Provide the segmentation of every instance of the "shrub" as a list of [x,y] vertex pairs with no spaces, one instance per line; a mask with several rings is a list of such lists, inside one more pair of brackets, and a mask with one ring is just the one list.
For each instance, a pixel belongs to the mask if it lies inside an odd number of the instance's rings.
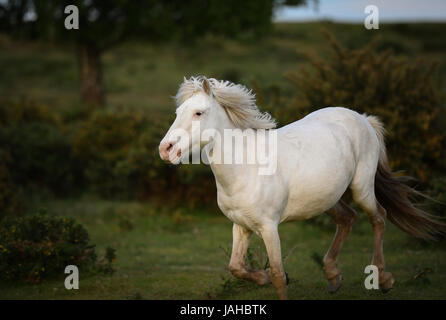
[[[142,132],[146,123],[146,119],[141,115],[124,112],[98,111],[92,114],[90,118],[80,124],[79,128],[73,133],[72,142],[73,153],[77,161],[83,164],[83,173],[89,184],[96,192],[104,196],[112,196],[126,191],[127,185],[123,184],[123,181],[116,179],[115,172],[119,163],[128,157],[130,151]],[[135,190],[131,186],[130,190]]]
[[94,266],[96,259],[94,246],[89,244],[89,235],[83,227],[70,218],[46,216],[42,210],[39,214],[23,217],[6,217],[0,223],[0,280],[22,280],[26,282],[35,283],[39,282],[45,277],[65,274],[64,270],[67,265],[73,264],[87,271]]
[[[165,197],[167,190],[169,194],[169,203],[187,200],[192,207],[199,200],[209,203],[210,199],[208,186],[215,189],[215,182],[211,180],[212,176],[210,170],[204,166],[188,166],[170,167],[161,160],[158,153],[158,145],[161,140],[166,128],[151,121],[143,114],[116,110],[114,111],[96,111],[85,121],[80,123],[78,128],[72,133],[72,146],[75,160],[83,165],[83,174],[88,184],[93,191],[105,197],[132,198],[143,198],[156,196]],[[212,196],[212,202],[215,202],[215,196]]]
[[170,201],[182,201],[190,197],[189,203],[194,206],[198,199],[203,203],[203,197],[210,198],[207,189],[201,187],[203,183],[215,188],[215,183],[210,180],[211,172],[203,166],[170,167],[163,163],[158,154],[158,145],[167,127],[149,119],[145,114],[126,111],[118,108],[111,110],[97,110],[69,119],[65,122],[53,112],[44,106],[27,100],[13,101],[0,101],[0,218],[6,214],[20,212],[20,192],[32,196],[37,189],[39,195],[49,192],[57,196],[73,196],[82,191],[91,191],[103,197],[123,198],[128,199],[165,196],[166,189],[172,192],[169,196]]
[[0,220],[5,216],[18,213],[21,211],[22,207],[20,194],[20,190],[15,186],[10,176],[8,169],[2,162],[0,157]]
[[429,184],[430,185],[429,194],[436,201],[431,203],[430,210],[438,215],[440,215],[446,218],[446,176],[440,176],[442,177],[437,177],[431,180]]
[[63,126],[55,115],[48,111],[46,107],[27,101],[16,102],[12,101],[2,101],[0,105],[0,150],[2,162],[9,174],[13,184],[28,187],[47,188],[58,195],[71,192],[73,188],[77,183],[78,173],[77,164],[72,160],[70,142]]
[[154,193],[162,193],[168,186],[172,184],[172,180],[176,174],[176,169],[168,167],[160,158],[158,154],[158,145],[162,138],[163,130],[155,125],[151,125],[144,130],[137,139],[132,142],[128,150],[115,164],[113,171],[113,175],[115,180],[120,182],[122,187],[120,193],[128,197],[145,197]]
[[31,123],[36,122],[52,124],[56,124],[60,123],[60,119],[52,112],[45,106],[34,102],[29,100],[4,100],[0,101],[0,124],[5,127],[14,123]]
[[103,273],[106,274],[111,275],[116,271],[113,266],[113,262],[115,261],[116,257],[116,250],[109,246],[106,249],[104,257],[99,260],[96,267],[98,271]]
[[[444,157],[444,130],[438,124],[441,108],[441,99],[438,86],[434,83],[433,75],[436,65],[427,65],[422,61],[413,62],[393,55],[391,51],[376,52],[377,39],[360,49],[348,49],[343,47],[330,35],[326,32],[332,51],[332,58],[326,62],[310,55],[307,60],[313,65],[311,69],[303,67],[301,71],[290,71],[284,75],[295,87],[296,93],[291,100],[277,98],[277,94],[271,93],[276,102],[284,106],[275,113],[281,123],[288,123],[322,107],[331,106],[342,106],[353,109],[359,112],[377,115],[383,120],[388,131],[387,145],[392,167],[405,170],[424,181],[435,172],[443,172],[445,165],[442,161]],[[266,96],[264,92],[260,97]]]

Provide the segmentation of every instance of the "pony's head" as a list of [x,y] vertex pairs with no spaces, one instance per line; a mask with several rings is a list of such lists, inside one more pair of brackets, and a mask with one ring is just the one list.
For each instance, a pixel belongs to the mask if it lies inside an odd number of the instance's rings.
[[267,113],[261,113],[255,103],[255,96],[252,91],[241,85],[237,85],[228,81],[220,81],[212,78],[208,79],[204,77],[192,77],[188,79],[184,79],[175,98],[177,106],[175,120],[162,140],[159,146],[159,152],[162,159],[175,164],[179,163],[191,153],[198,152],[206,145],[211,142],[216,135],[224,129],[235,128],[271,129],[276,126],[275,120]]

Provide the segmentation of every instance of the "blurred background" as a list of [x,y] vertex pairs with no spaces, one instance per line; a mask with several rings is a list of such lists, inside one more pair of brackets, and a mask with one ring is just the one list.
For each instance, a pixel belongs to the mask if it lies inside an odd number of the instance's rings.
[[[325,106],[342,106],[380,116],[388,129],[387,146],[392,167],[416,178],[411,184],[438,201],[446,203],[446,115],[446,37],[446,2],[438,0],[374,1],[379,10],[379,29],[366,29],[364,25],[366,1],[340,0],[301,1],[297,0],[193,1],[0,0],[0,282],[0,298],[171,299],[193,298],[202,299],[227,298],[234,299],[275,298],[273,287],[259,288],[231,277],[225,269],[231,244],[231,223],[217,210],[215,181],[210,170],[206,165],[168,166],[158,156],[158,145],[174,118],[174,95],[184,77],[203,75],[243,84],[255,91],[260,109],[270,112],[283,126]],[[363,288],[363,268],[370,263],[372,248],[372,228],[359,211],[360,218],[340,258],[341,268],[350,276],[341,292],[335,296],[328,296],[320,262],[336,228],[325,215],[307,222],[285,225],[281,231],[286,268],[291,278],[289,298],[312,298],[375,299],[388,298],[446,298],[446,255],[443,241],[430,244],[413,239],[390,225],[386,237],[385,248],[388,268],[399,281],[394,291],[385,296]],[[89,276],[82,277],[81,290],[68,291],[63,287],[64,267],[68,264],[77,264]],[[248,263],[255,267],[263,267],[267,259],[261,241],[255,238],[248,256]],[[79,10],[79,30],[67,30],[64,26],[66,5],[76,5]],[[446,216],[444,205],[434,201],[426,208],[436,215]]]

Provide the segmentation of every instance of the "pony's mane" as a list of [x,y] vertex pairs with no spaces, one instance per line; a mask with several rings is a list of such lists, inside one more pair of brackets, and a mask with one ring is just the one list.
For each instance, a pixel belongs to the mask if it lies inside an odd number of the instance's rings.
[[[217,80],[209,77],[208,81],[210,85],[212,94],[214,98],[224,109],[230,119],[236,127],[246,129],[246,128],[261,129],[270,129],[276,127],[276,121],[269,113],[260,111],[256,104],[255,94],[249,89],[242,85],[233,83],[229,81]],[[199,76],[188,79],[184,78],[184,82],[180,86],[175,99],[177,107],[198,92],[204,92],[203,86],[203,82],[206,78]]]

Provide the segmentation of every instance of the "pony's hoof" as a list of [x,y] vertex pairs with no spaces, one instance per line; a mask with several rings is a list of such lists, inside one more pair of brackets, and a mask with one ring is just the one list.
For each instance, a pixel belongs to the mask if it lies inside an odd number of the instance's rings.
[[383,272],[382,276],[381,277],[382,281],[380,284],[380,288],[383,293],[387,293],[388,292],[392,289],[395,282],[395,281],[391,273],[389,272]]
[[328,280],[328,290],[330,294],[333,294],[337,292],[340,288],[341,287],[343,278],[342,273],[339,273],[335,278]]

